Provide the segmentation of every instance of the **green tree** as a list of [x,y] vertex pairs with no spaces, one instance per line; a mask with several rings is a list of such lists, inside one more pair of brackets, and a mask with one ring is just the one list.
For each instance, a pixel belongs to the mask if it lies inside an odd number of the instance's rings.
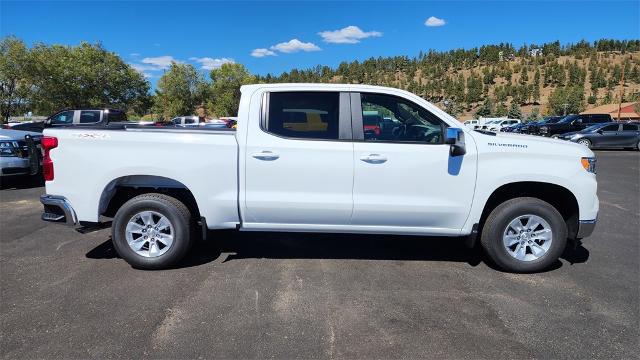
[[476,117],[490,117],[493,112],[493,104],[492,102],[488,97],[483,103],[479,109],[475,112]]
[[534,107],[532,110],[532,111],[527,117],[527,121],[534,121],[538,120],[540,116],[540,112],[538,107]]
[[196,107],[205,100],[206,92],[206,84],[203,78],[193,66],[189,64],[180,64],[174,62],[158,81],[157,86],[154,107],[154,112],[162,115],[163,119],[167,120],[175,116],[182,116],[194,114]]
[[126,63],[117,55],[104,49],[100,44],[82,43],[78,46],[68,46],[39,44],[32,48],[29,58],[27,79],[31,86],[33,92],[29,100],[32,107],[40,113],[45,114],[51,113],[63,108],[96,107],[115,107],[127,110],[135,105],[140,99],[148,96],[149,84],[143,76]]
[[213,100],[209,105],[210,111],[217,116],[236,116],[238,110],[240,98],[240,86],[256,82],[256,77],[250,74],[243,65],[234,63],[227,63],[218,68],[211,71],[210,76],[212,83],[212,92]]
[[584,89],[580,86],[575,86],[571,87],[564,87],[558,88],[551,93],[549,97],[549,107],[554,114],[559,115],[578,113],[584,109]]
[[504,103],[502,102],[500,102],[497,106],[495,111],[494,114],[495,116],[500,117],[506,116],[508,112],[508,110]]
[[25,102],[31,95],[31,91],[28,80],[27,66],[29,61],[29,51],[21,40],[14,37],[7,37],[0,40],[0,122],[7,121],[10,116],[15,115],[21,110]]
[[515,119],[521,119],[523,116],[519,105],[514,101],[515,102],[512,102],[507,114],[508,118]]

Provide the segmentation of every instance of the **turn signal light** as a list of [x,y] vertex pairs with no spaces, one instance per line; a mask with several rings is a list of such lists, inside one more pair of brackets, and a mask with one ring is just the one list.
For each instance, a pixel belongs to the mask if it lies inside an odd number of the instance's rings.
[[595,174],[596,170],[596,158],[594,157],[582,157],[581,159],[581,163],[584,169],[587,171]]

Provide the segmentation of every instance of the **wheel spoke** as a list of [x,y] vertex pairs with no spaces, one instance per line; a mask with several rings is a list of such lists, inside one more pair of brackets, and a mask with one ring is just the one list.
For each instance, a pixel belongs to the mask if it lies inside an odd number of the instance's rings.
[[140,217],[145,225],[154,225],[153,219],[152,217],[152,213],[147,211],[148,212],[144,212],[140,213]]
[[167,228],[171,225],[169,221],[166,217],[162,216],[156,225],[156,226],[158,229],[159,230],[163,230]]
[[166,247],[170,247],[173,242],[173,236],[169,234],[158,234],[156,239],[158,240],[156,241],[161,243]]
[[141,237],[131,242],[129,242],[129,245],[136,251],[140,251],[144,245],[147,241],[141,235]]
[[543,255],[546,251],[544,248],[539,245],[535,243],[534,243],[530,245],[530,247],[532,252],[535,257],[538,258]]
[[524,259],[526,255],[526,246],[519,244],[516,248],[515,253],[515,257],[519,260],[524,260]]
[[144,226],[139,224],[136,222],[128,222],[127,224],[126,231],[137,234],[142,234],[142,230],[144,229]]
[[154,257],[159,255],[159,248],[157,244],[155,243],[151,243],[149,247],[149,255],[150,257]]
[[533,231],[542,223],[536,219],[530,219],[528,223],[527,224],[527,228]]
[[519,242],[519,241],[516,234],[510,234],[512,235],[507,235],[503,238],[507,241],[506,246],[510,247],[514,245]]

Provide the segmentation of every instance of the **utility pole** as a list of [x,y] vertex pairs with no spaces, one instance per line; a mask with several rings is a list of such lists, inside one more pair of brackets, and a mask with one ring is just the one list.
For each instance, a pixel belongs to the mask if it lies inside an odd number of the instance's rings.
[[617,116],[617,120],[620,121],[621,119],[621,107],[623,99],[624,93],[624,81],[626,65],[623,65],[622,71],[621,82],[620,98],[619,103],[618,111]]

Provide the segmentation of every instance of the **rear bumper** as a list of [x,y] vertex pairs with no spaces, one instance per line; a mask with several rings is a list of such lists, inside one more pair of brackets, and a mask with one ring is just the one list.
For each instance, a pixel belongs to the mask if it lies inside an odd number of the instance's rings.
[[44,207],[44,210],[41,219],[45,221],[61,223],[71,226],[78,224],[78,221],[75,212],[66,198],[61,196],[47,195],[41,195],[40,200]]
[[595,219],[593,220],[580,220],[578,224],[578,231],[576,237],[577,238],[579,239],[584,238],[590,236],[593,232],[595,228],[597,220]]

